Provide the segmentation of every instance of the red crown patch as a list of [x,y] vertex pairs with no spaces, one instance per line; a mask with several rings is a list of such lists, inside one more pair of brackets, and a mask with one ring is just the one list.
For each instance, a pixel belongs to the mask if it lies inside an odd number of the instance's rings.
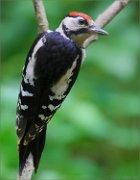
[[80,16],[84,18],[86,20],[91,20],[92,18],[86,14],[78,12],[71,12],[70,11],[69,16],[74,17]]

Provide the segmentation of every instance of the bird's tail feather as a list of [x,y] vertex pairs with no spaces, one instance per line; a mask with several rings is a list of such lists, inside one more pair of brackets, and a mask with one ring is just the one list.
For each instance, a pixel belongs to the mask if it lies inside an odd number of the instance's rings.
[[[26,172],[24,171],[26,171],[30,172],[32,168],[32,172],[34,170],[36,173],[38,168],[38,167],[42,152],[44,148],[46,136],[46,128],[48,127],[45,127],[38,135],[36,138],[27,145],[23,145],[24,139],[23,137],[18,146],[19,154],[19,177],[23,175],[21,174]],[[27,168],[31,168],[31,169],[27,169]]]

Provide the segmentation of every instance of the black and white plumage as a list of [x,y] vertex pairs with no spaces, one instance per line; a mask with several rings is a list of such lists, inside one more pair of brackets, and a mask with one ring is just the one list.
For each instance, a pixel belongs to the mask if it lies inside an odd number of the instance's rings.
[[23,170],[30,155],[36,172],[39,162],[44,146],[45,142],[46,130],[48,122],[50,121],[54,114],[61,105],[64,100],[71,89],[78,75],[83,57],[84,52],[83,45],[84,41],[94,33],[106,34],[107,33],[103,30],[95,27],[94,21],[87,15],[82,13],[73,12],[66,16],[56,31],[50,31],[40,34],[33,44],[28,54],[23,71],[23,76],[20,88],[17,110],[17,116],[16,120],[19,150],[19,174],[21,175]]

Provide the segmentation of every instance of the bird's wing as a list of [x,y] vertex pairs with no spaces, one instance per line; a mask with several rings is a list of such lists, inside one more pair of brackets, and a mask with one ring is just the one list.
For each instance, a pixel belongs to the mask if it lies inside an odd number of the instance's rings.
[[[17,126],[18,124],[17,133],[20,138],[24,137],[24,145],[28,144],[31,140],[35,139],[36,135],[42,131],[47,122],[51,119],[53,115],[60,106],[62,102],[70,90],[75,81],[78,74],[81,62],[81,54],[80,50],[76,48],[72,42],[63,38],[59,33],[55,33],[51,33],[45,34],[45,39],[43,35],[36,44],[33,49],[32,53],[32,57],[28,57],[29,61],[26,66],[26,73],[24,70],[24,76],[22,82],[21,89],[18,102],[19,104],[17,112]],[[35,59],[35,64],[33,63]]]
[[43,44],[43,40],[44,34],[40,34],[34,42],[27,56],[23,70],[22,82],[21,82],[17,105],[16,120],[16,130],[19,140],[24,136],[25,132],[27,129],[27,122],[29,127],[30,122],[31,123],[35,116],[37,112],[39,99],[41,91],[41,87],[40,86],[38,82],[37,84],[37,79],[35,79],[34,70],[36,59],[36,54],[37,52]]

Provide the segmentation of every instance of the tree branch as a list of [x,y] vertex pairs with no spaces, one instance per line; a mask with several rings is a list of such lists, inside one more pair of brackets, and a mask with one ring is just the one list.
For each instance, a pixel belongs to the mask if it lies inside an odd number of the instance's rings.
[[[95,21],[95,22],[98,26],[102,28],[103,27],[106,25],[119,13],[131,0],[115,0],[103,13],[99,15]],[[94,41],[98,39],[98,35],[93,35],[93,36],[86,40],[84,46],[87,47],[87,45],[91,44]]]
[[43,2],[43,0],[33,0],[34,7],[37,20],[38,28],[38,33],[40,33],[48,30],[49,27],[47,18],[44,5]]
[[129,0],[115,0],[114,3],[111,4],[103,13],[98,16],[95,22],[101,27],[103,27],[109,23],[124,7],[131,1]]
[[18,176],[17,179],[18,180],[31,180],[32,174],[34,170],[33,162],[33,158],[31,154],[29,154],[28,159],[27,158],[26,163],[21,175],[22,176]]

